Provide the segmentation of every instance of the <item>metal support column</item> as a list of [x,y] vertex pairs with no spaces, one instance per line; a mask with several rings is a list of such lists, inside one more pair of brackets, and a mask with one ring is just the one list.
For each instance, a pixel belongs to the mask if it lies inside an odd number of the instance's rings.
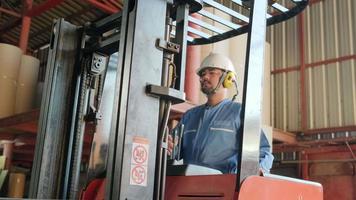
[[[23,53],[26,54],[28,44],[28,40],[30,31],[31,21],[31,17],[25,15],[24,17],[23,15],[22,21],[21,32],[19,44],[20,49],[22,49]],[[26,6],[25,10],[30,10],[32,7],[33,0],[27,0],[23,2]]]
[[242,111],[241,112],[241,121],[243,133],[241,136],[241,149],[239,166],[240,172],[239,182],[241,182],[247,177],[254,174],[258,175],[259,169],[259,146],[261,127],[262,94],[264,62],[264,53],[266,29],[267,0],[261,0],[257,1],[252,1],[251,12],[249,27],[247,46],[245,69],[244,82]]
[[57,20],[53,27],[52,39],[50,44],[49,55],[46,70],[46,77],[43,92],[39,123],[39,129],[36,142],[35,154],[31,176],[30,189],[30,198],[48,199],[59,198],[66,198],[61,195],[64,180],[66,176],[66,153],[70,151],[70,146],[68,146],[69,136],[70,132],[73,107],[76,101],[74,95],[74,87],[76,84],[75,77],[77,56],[80,49],[78,38],[79,33],[77,27],[62,20]]
[[306,73],[305,52],[305,39],[304,32],[305,34],[304,21],[304,16],[303,12],[297,17],[298,23],[298,31],[299,29],[298,38],[299,42],[300,62],[300,103],[301,123],[301,127],[303,132],[307,130],[308,126],[308,115],[307,110],[308,106],[307,106],[306,85]]
[[[165,24],[167,1],[148,0],[126,1],[124,4],[124,9],[122,17],[121,34],[119,52],[119,61],[117,83],[115,91],[116,95],[113,116],[113,121],[110,144],[109,160],[107,174],[107,199],[152,199],[154,188],[154,181],[157,145],[157,137],[159,121],[159,99],[155,97],[149,96],[144,92],[147,84],[160,85],[161,83],[163,52],[155,46],[157,39],[163,39],[165,35]],[[152,12],[152,10],[146,8],[155,8],[156,12]]]
[[302,167],[301,166],[302,170],[302,179],[307,180],[309,180],[309,165],[308,160],[309,162],[308,155],[306,152],[302,152],[301,154],[301,158],[299,158],[303,161],[305,161],[301,163]]
[[189,5],[184,3],[183,3],[179,5],[178,5],[177,9],[176,26],[176,43],[180,45],[180,49],[181,49],[180,53],[175,57],[175,62],[177,66],[177,74],[179,77],[176,84],[175,88],[181,91],[184,91],[185,70],[186,62],[187,37],[188,29],[188,23]]
[[[187,100],[195,104],[199,104],[199,94],[200,88],[199,77],[197,76],[195,71],[199,68],[200,64],[201,50],[201,46],[193,45],[188,45],[186,54],[187,56],[186,60],[185,81],[185,85],[184,90],[186,93]],[[201,19],[201,16],[195,13],[194,12],[191,16],[191,17],[199,19]],[[189,22],[189,26],[198,29],[200,28],[195,24],[191,22]],[[193,37],[192,33],[190,37]]]

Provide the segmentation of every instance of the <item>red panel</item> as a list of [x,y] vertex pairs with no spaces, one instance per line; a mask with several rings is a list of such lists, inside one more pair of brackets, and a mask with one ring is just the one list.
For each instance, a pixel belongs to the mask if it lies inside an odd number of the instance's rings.
[[216,175],[194,176],[167,176],[166,183],[166,193],[165,200],[191,199],[196,199],[194,200],[203,199],[233,199],[235,191],[236,179],[236,174],[226,174],[222,175]]
[[106,179],[96,179],[92,181],[91,181],[87,187],[81,192],[81,196],[80,199],[87,200],[94,200],[105,199],[105,185]]
[[[325,167],[323,174],[329,174],[324,176],[310,176],[311,180],[319,182],[323,185],[324,191],[324,200],[356,200],[356,178],[355,174],[356,167],[355,163],[348,162],[353,165],[353,171],[354,169],[353,175],[345,176],[347,175],[334,175],[341,171],[338,169],[332,169],[334,168],[326,169]],[[352,157],[351,152],[347,151],[343,152],[335,152],[315,154],[309,154],[309,159],[312,160],[336,160],[334,161],[345,159],[351,159]],[[325,170],[329,170],[326,173]],[[346,174],[351,172],[347,172]]]
[[241,188],[239,192],[239,200],[323,200],[323,191],[322,187],[314,185],[297,182],[278,179],[268,177],[254,176],[250,176],[242,183]]
[[313,180],[317,181],[321,183],[322,183],[324,190],[324,200],[355,200],[356,198],[355,190],[356,186],[356,177],[354,176],[322,176],[318,177],[314,177]]

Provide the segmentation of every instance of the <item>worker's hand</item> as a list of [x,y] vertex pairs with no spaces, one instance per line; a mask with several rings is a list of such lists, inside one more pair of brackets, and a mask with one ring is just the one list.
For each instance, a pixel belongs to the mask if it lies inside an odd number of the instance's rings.
[[[168,135],[167,153],[170,157],[172,155],[173,149],[176,144],[175,145],[173,139],[171,135]],[[177,141],[176,139],[175,141]]]
[[264,173],[262,168],[259,168],[259,176],[264,176]]

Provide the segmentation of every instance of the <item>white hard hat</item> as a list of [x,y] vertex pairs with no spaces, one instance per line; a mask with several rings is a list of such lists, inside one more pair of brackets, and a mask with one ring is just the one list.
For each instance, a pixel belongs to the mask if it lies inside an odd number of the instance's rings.
[[235,75],[235,70],[233,64],[229,58],[228,57],[221,54],[215,53],[210,53],[202,62],[200,67],[196,70],[196,74],[199,75],[200,75],[201,71],[202,71],[207,68],[215,68],[223,70],[228,72],[230,71],[234,73]]

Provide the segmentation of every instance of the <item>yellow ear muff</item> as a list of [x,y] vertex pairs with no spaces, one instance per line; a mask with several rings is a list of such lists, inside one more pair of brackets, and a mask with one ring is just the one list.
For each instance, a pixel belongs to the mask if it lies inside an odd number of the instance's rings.
[[230,71],[230,72],[227,73],[223,82],[223,87],[226,88],[230,88],[232,87],[234,83],[233,84],[235,75],[234,73]]

